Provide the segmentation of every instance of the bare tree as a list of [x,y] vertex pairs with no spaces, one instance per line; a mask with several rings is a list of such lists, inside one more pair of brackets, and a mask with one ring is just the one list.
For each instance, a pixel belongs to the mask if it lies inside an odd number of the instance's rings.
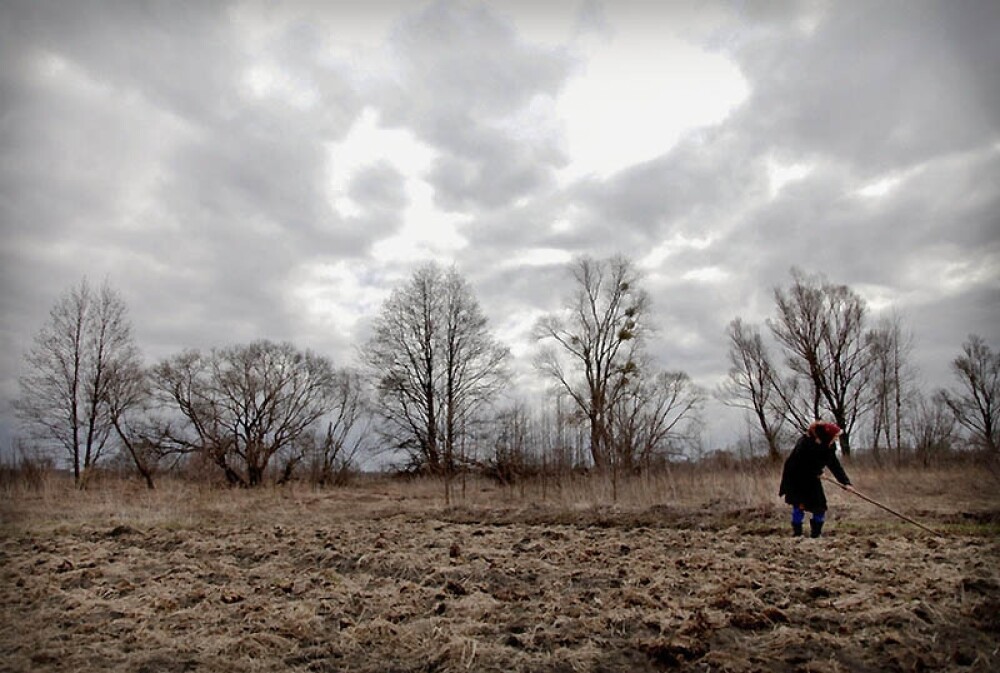
[[159,398],[172,404],[183,420],[180,428],[169,429],[164,435],[175,445],[202,452],[222,470],[231,485],[256,486],[262,483],[270,461],[280,452],[292,450],[317,421],[334,409],[336,402],[336,374],[330,361],[309,351],[301,352],[288,343],[277,344],[266,340],[212,351],[207,355],[190,350],[160,363],[151,374]]
[[343,485],[354,465],[358,454],[366,447],[365,443],[371,423],[370,402],[367,397],[361,375],[353,370],[338,371],[334,392],[334,408],[322,439],[311,443],[310,450],[314,479],[321,485]]
[[536,339],[553,342],[553,346],[542,351],[535,363],[536,368],[556,382],[558,388],[568,394],[589,424],[591,458],[596,469],[608,468],[611,456],[610,413],[614,404],[636,372],[645,326],[643,322],[648,302],[647,296],[638,285],[639,275],[631,261],[621,256],[603,260],[584,257],[575,262],[572,268],[576,289],[566,312],[542,318],[536,326]]
[[614,440],[614,463],[622,472],[627,473],[639,467],[649,468],[655,459],[665,459],[681,452],[683,446],[698,433],[698,414],[705,400],[704,391],[694,384],[684,371],[661,371],[644,379],[640,379],[629,385],[612,408],[612,436]]
[[530,454],[531,446],[536,441],[535,423],[526,404],[522,402],[515,402],[508,408],[503,410],[496,415],[494,421],[495,427],[491,439],[492,451],[485,461],[486,473],[503,485],[512,486],[528,473],[532,457]]
[[826,410],[843,430],[841,446],[846,455],[851,451],[850,436],[857,421],[870,405],[870,384],[873,362],[865,328],[866,305],[863,299],[847,286],[831,284],[820,276],[810,277],[793,268],[793,282],[788,291],[777,287],[774,292],[777,310],[776,318],[768,321],[769,328],[787,353],[787,364],[801,384],[805,397],[790,395],[787,385],[783,393],[789,414],[802,429]]
[[925,467],[929,466],[934,458],[945,455],[951,449],[956,438],[955,428],[956,424],[955,419],[939,391],[930,401],[922,395],[916,395],[913,412],[907,417],[906,430],[916,455]]
[[137,362],[120,362],[109,371],[109,383],[106,397],[109,410],[109,417],[116,433],[131,460],[133,466],[150,490],[155,488],[154,473],[159,462],[164,455],[164,446],[159,439],[161,435],[155,428],[151,406],[152,398],[148,376]]
[[913,348],[913,336],[905,332],[899,314],[894,312],[881,318],[869,335],[869,347],[873,361],[872,382],[872,403],[870,417],[872,425],[872,450],[878,460],[881,452],[881,442],[883,438],[888,449],[895,451],[897,461],[902,459],[904,429],[906,409],[912,405],[914,394],[913,383],[916,376],[909,359]]
[[746,324],[739,317],[729,324],[727,331],[730,343],[729,353],[730,367],[727,377],[716,392],[716,397],[726,405],[742,409],[752,415],[766,442],[769,460],[781,461],[780,436],[788,415],[788,407],[780,391],[780,376],[773,362],[759,330],[756,326]]
[[87,472],[98,463],[109,445],[118,408],[109,406],[108,396],[113,382],[118,383],[139,369],[140,356],[135,345],[125,303],[119,294],[106,282],[95,292],[85,280],[59,298],[51,310],[47,322],[36,336],[32,347],[25,356],[25,373],[20,379],[21,396],[14,404],[19,417],[41,441],[51,443],[62,449],[70,461],[76,483],[83,486]]
[[494,399],[508,381],[507,363],[510,351],[489,335],[487,320],[467,283],[453,267],[443,277],[443,340],[441,351],[443,355],[444,377],[443,399],[445,407],[443,432],[444,436],[446,473],[449,477],[453,474],[459,442],[470,435],[471,427],[482,407]]
[[453,267],[445,272],[436,262],[418,268],[405,286],[396,289],[384,304],[375,322],[373,333],[362,349],[364,361],[374,380],[377,393],[377,410],[383,422],[383,431],[394,449],[406,451],[412,467],[450,476],[454,472],[456,451],[479,410],[493,399],[506,382],[509,351],[490,334],[487,320],[469,286]]
[[538,451],[539,468],[544,477],[547,473],[555,475],[557,485],[560,477],[591,464],[589,446],[589,431],[585,427],[584,418],[575,403],[568,400],[569,395],[561,391],[549,402],[536,403],[538,432]]
[[963,352],[952,361],[952,370],[960,385],[959,389],[941,391],[941,399],[953,413],[957,422],[969,431],[971,440],[993,454],[997,453],[1000,446],[1000,425],[997,420],[1000,413],[1000,352],[994,352],[980,335],[971,334],[963,344]]
[[781,288],[774,288],[777,318],[766,321],[771,331],[785,351],[786,355],[785,363],[793,373],[796,383],[805,382],[803,393],[805,397],[792,396],[787,386],[782,389],[789,414],[796,424],[803,428],[821,416],[823,371],[826,365],[826,359],[822,349],[822,330],[823,314],[825,309],[822,290],[797,270],[793,268],[793,283],[787,291]]
[[161,362],[149,371],[151,389],[155,401],[165,412],[166,418],[163,424],[160,445],[167,451],[200,454],[208,463],[217,465],[223,469],[230,485],[240,484],[240,476],[228,466],[229,458],[227,454],[229,443],[226,437],[227,428],[222,423],[220,404],[212,387],[210,372],[211,355],[206,355],[196,350],[190,349]]

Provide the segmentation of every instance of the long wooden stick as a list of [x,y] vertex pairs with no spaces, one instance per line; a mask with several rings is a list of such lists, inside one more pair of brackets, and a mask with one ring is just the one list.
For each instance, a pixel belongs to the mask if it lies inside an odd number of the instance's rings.
[[841,489],[853,494],[870,503],[908,522],[917,526],[933,535],[938,536],[937,532],[901,513],[896,511],[860,492],[855,489],[848,491],[844,485],[837,481],[824,475],[823,479],[840,487]]

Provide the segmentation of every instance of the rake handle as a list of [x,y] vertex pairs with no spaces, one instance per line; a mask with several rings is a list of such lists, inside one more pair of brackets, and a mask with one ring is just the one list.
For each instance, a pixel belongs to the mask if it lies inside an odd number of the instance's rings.
[[894,510],[870,497],[854,489],[847,491],[847,487],[839,482],[825,475],[821,478],[836,485],[842,489],[853,494],[866,501],[934,535],[937,536],[937,532],[909,517],[899,512]]

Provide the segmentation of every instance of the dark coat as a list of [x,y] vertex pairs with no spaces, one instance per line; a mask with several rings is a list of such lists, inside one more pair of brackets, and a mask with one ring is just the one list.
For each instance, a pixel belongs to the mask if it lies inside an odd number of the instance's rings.
[[785,496],[785,502],[794,506],[802,505],[805,510],[812,512],[824,512],[827,508],[827,502],[820,478],[824,469],[828,467],[836,479],[845,486],[851,483],[836,454],[836,447],[834,443],[824,444],[805,434],[798,442],[784,464],[779,494]]

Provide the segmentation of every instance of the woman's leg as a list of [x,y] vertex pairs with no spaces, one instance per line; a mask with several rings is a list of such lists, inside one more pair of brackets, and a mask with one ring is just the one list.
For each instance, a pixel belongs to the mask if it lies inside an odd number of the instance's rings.
[[811,537],[816,538],[820,537],[822,533],[822,530],[825,519],[825,510],[814,512],[810,521]]
[[792,516],[791,520],[794,537],[800,537],[803,533],[803,524],[805,517],[805,509],[801,506],[793,506],[792,511]]

